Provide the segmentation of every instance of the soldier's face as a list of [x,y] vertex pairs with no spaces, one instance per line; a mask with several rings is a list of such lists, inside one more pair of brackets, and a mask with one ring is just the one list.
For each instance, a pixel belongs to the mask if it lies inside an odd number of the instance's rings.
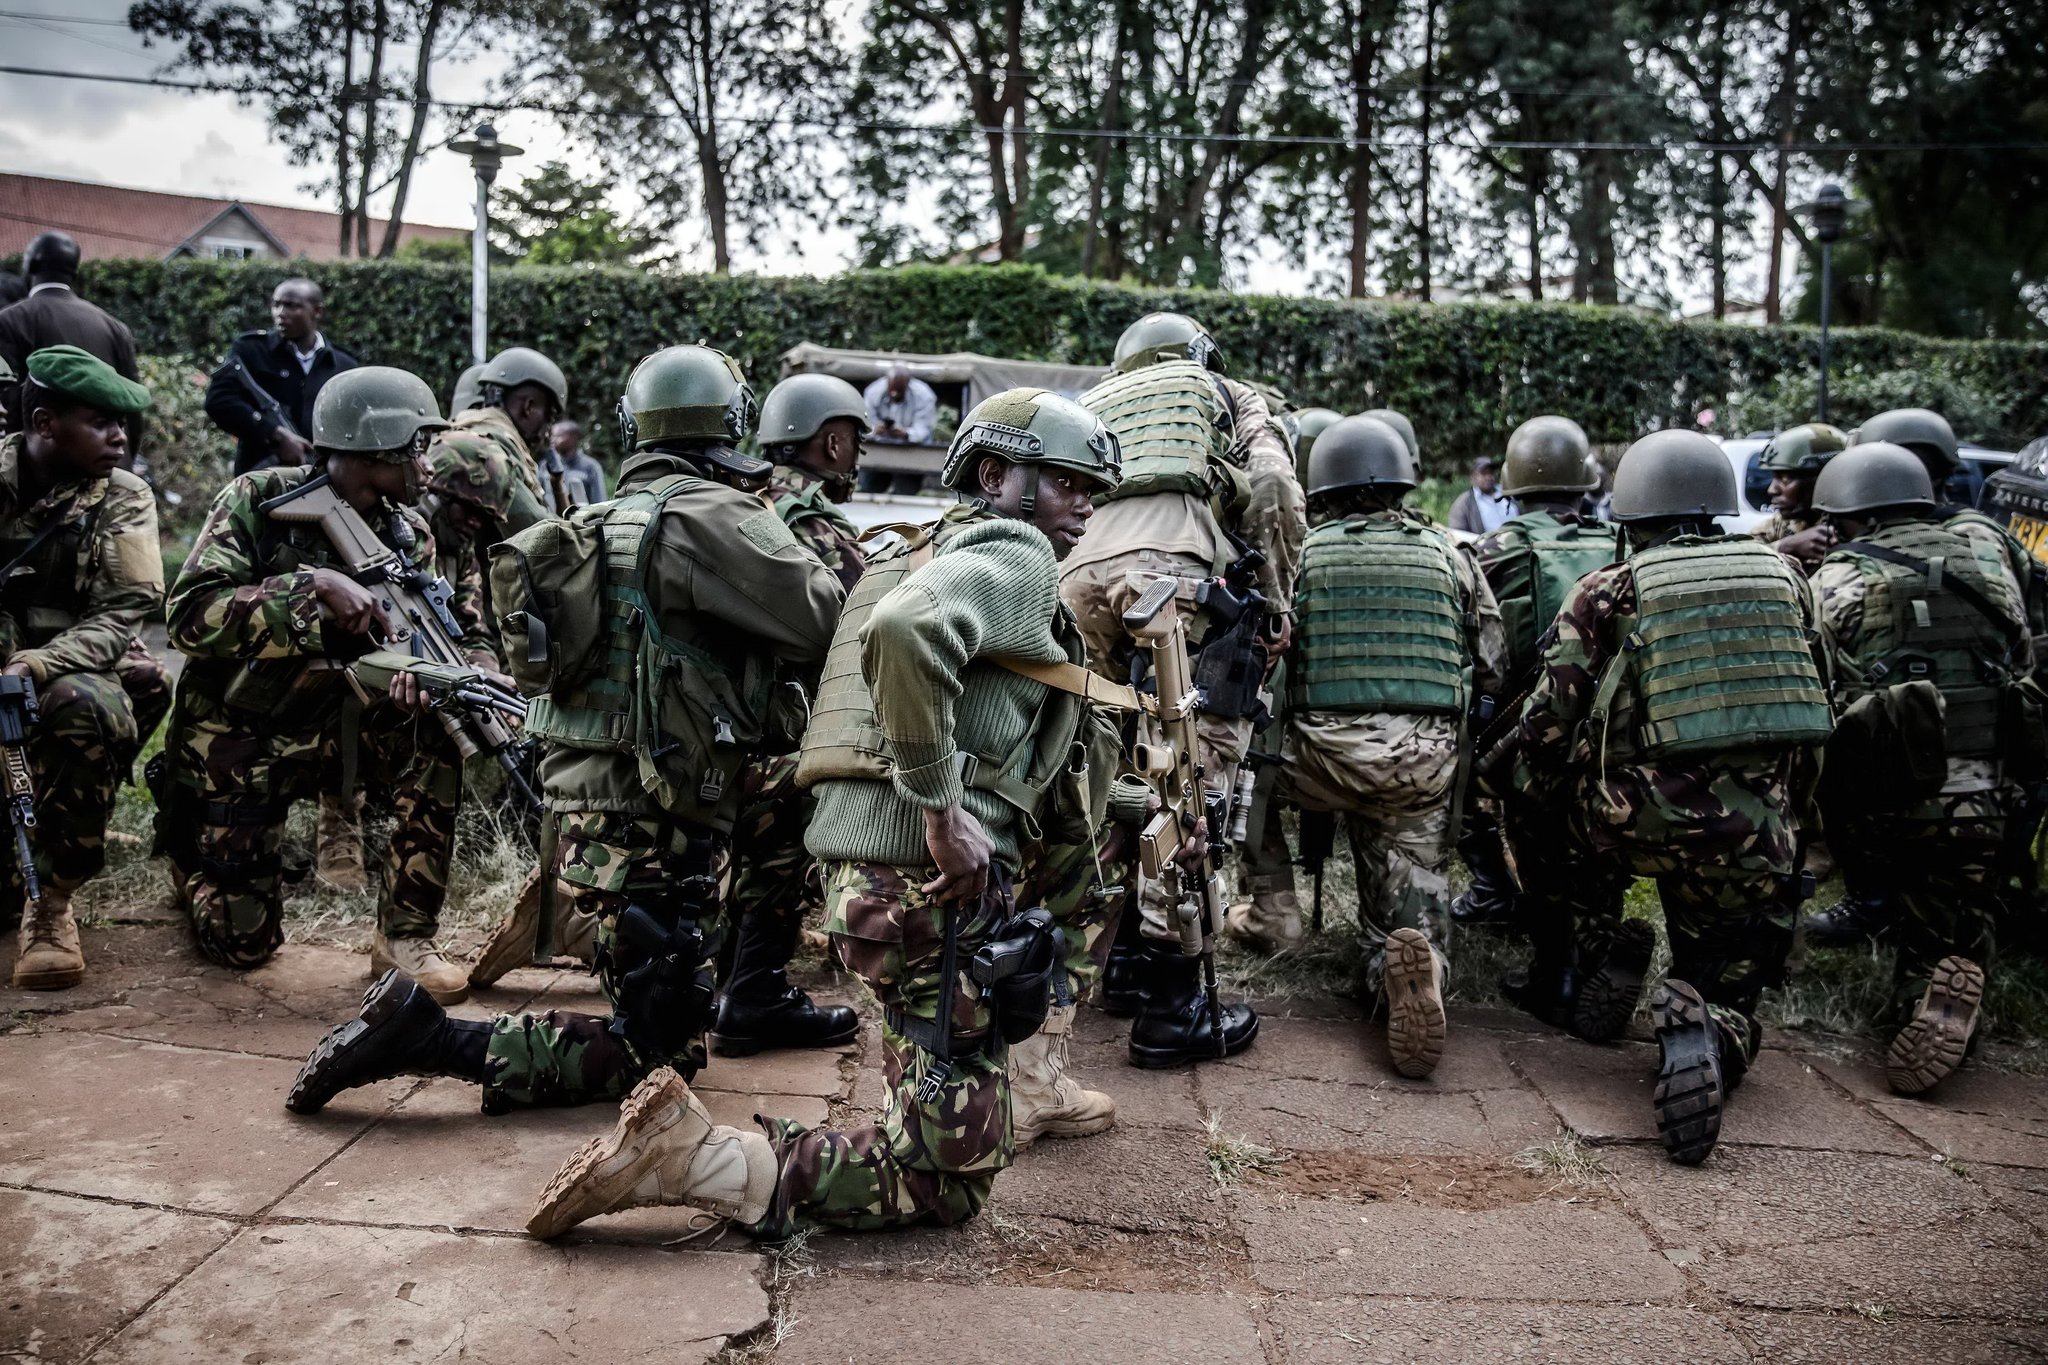
[[1792,471],[1773,472],[1769,487],[1771,505],[1780,512],[1793,513],[1805,510],[1810,504],[1815,476]]
[[1057,560],[1065,560],[1078,543],[1093,512],[1093,483],[1077,473],[1053,467],[1038,467],[1033,510],[1027,519],[1023,512],[1023,499],[1032,492],[1031,467],[992,459],[983,463],[981,477],[984,496],[995,511],[1011,518],[1028,520],[1050,539]]
[[33,413],[31,425],[36,436],[49,444],[59,461],[83,479],[106,478],[114,468],[127,464],[127,435],[119,416],[84,405],[74,405],[61,413],[49,408],[39,408]]

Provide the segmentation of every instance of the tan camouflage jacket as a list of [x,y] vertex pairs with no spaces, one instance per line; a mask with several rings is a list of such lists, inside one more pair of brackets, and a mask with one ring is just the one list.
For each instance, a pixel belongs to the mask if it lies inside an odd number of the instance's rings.
[[[19,567],[1,598],[11,607],[21,598],[20,620],[12,612],[0,617],[0,643],[7,664],[26,663],[39,687],[64,672],[110,671],[130,647],[142,622],[154,614],[165,596],[155,497],[147,483],[119,468],[107,478],[59,485],[24,507],[18,491],[26,436],[17,432],[0,441],[0,542],[16,546],[0,557],[0,565],[20,553],[26,542],[58,517],[81,524],[70,591],[29,581],[30,564]],[[75,613],[51,602],[61,593],[81,606]]]
[[1239,535],[1266,553],[1267,562],[1260,572],[1260,587],[1276,611],[1291,603],[1306,531],[1305,499],[1296,474],[1291,444],[1265,398],[1247,384],[1224,379],[1235,413],[1236,441],[1227,457],[1247,474],[1251,487],[1250,499],[1238,526]]

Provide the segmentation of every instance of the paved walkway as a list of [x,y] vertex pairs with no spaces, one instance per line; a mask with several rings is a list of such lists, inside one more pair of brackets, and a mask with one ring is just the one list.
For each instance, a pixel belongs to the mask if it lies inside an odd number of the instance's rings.
[[[679,1221],[657,1209],[593,1224],[557,1247],[518,1234],[535,1192],[570,1149],[612,1121],[609,1107],[480,1118],[473,1087],[409,1080],[347,1093],[314,1120],[290,1117],[280,1103],[301,1055],[361,994],[366,957],[297,946],[246,977],[197,964],[176,925],[139,923],[88,931],[89,983],[64,997],[0,995],[0,1359],[101,1362],[604,1361],[1274,1362],[1434,1359],[1620,1361],[2040,1360],[2048,1351],[2048,1082],[1976,1071],[1952,1081],[1938,1104],[1890,1099],[1869,1063],[1806,1039],[1767,1053],[1731,1110],[1724,1145],[1702,1170],[1673,1168],[1654,1144],[1647,1103],[1653,1047],[1587,1047],[1503,1014],[1457,1012],[1451,1049],[1433,1082],[1400,1081],[1383,1063],[1379,1035],[1334,1001],[1277,1006],[1253,1053],[1196,1071],[1145,1074],[1123,1065],[1115,1023],[1089,1012],[1076,1051],[1083,1074],[1119,1096],[1123,1122],[1102,1139],[1044,1143],[999,1180],[989,1209],[965,1229],[819,1238],[772,1256],[737,1238],[681,1244]],[[869,1109],[881,1095],[872,1038],[848,1053],[714,1061],[702,1079],[712,1110],[731,1122],[757,1111],[816,1121]],[[518,972],[462,1012],[597,1001],[586,975]],[[1219,1185],[1211,1161],[1247,1153],[1206,1124],[1285,1158]]]

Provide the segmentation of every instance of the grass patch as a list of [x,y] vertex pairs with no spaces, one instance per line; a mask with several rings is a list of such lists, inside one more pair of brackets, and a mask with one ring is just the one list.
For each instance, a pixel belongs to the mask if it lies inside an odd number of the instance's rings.
[[1534,1174],[1558,1177],[1580,1185],[1594,1183],[1608,1173],[1602,1155],[1572,1130],[1567,1129],[1553,1139],[1524,1149],[1514,1157],[1515,1165]]
[[1211,1175],[1220,1188],[1238,1184],[1247,1173],[1270,1171],[1287,1159],[1272,1150],[1241,1135],[1227,1135],[1222,1131],[1220,1114],[1210,1113],[1204,1119],[1204,1151]]

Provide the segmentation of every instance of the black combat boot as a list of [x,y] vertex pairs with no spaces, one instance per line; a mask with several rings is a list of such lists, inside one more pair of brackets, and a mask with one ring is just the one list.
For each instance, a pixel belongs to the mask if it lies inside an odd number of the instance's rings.
[[366,992],[358,1017],[330,1031],[313,1050],[299,1072],[285,1103],[289,1111],[313,1115],[342,1090],[403,1076],[443,1076],[484,1083],[491,1023],[451,1018],[420,984],[394,968],[384,973]]
[[1660,1068],[1653,1097],[1658,1133],[1673,1161],[1695,1166],[1705,1160],[1717,1143],[1728,1087],[1723,1061],[1723,1036],[1699,991],[1684,981],[1668,978],[1656,993],[1652,1007],[1660,1053]]
[[1472,816],[1467,819],[1467,831],[1458,843],[1458,851],[1470,874],[1469,888],[1452,901],[1450,913],[1453,921],[1462,926],[1513,925],[1518,919],[1517,889],[1510,874],[1496,821]]
[[1097,1003],[1104,1012],[1116,1017],[1127,1017],[1137,1014],[1142,1007],[1145,982],[1142,942],[1142,916],[1136,903],[1127,902],[1119,919],[1116,937],[1109,952],[1097,991]]
[[718,1006],[712,1044],[717,1055],[739,1057],[767,1050],[837,1047],[852,1041],[858,1035],[859,1021],[855,1010],[842,1006],[820,1006],[787,979],[786,966],[794,954],[802,924],[798,915],[776,916],[757,911],[746,915],[737,932],[732,967]]
[[1856,946],[1880,938],[1889,930],[1895,917],[1892,902],[1882,894],[1847,892],[1843,897],[1824,909],[1806,917],[1803,922],[1807,944],[1833,948]]
[[1129,1039],[1129,1056],[1133,1065],[1150,1069],[1165,1068],[1238,1054],[1250,1046],[1258,1033],[1259,1019],[1248,1003],[1224,1003],[1222,1011],[1224,1047],[1219,1055],[1207,989],[1203,983],[1199,958],[1186,956],[1177,945],[1146,942],[1141,950],[1146,990]]
[[1605,1042],[1620,1036],[1626,1029],[1638,1005],[1654,949],[1655,935],[1652,926],[1644,920],[1624,920],[1616,929],[1607,952],[1598,963],[1580,962],[1567,1027],[1577,1036],[1588,1041]]

